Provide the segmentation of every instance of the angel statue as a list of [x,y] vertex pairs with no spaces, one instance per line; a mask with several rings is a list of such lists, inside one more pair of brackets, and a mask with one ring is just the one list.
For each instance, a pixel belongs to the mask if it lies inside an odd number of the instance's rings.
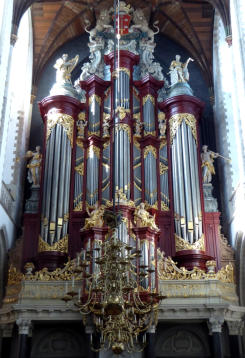
[[167,74],[170,74],[170,78],[171,84],[170,86],[173,86],[178,83],[185,83],[189,81],[189,78],[188,65],[190,61],[194,61],[193,59],[189,57],[185,63],[182,63],[180,60],[181,56],[177,54],[175,60],[172,61],[169,68],[170,72]]
[[215,158],[216,158],[220,155],[217,153],[213,152],[209,150],[207,145],[203,145],[202,150],[204,151],[201,153],[202,169],[203,183],[210,183],[212,179],[212,175],[216,174],[215,173],[215,169],[213,163]]
[[151,229],[159,231],[159,229],[156,224],[155,221],[155,213],[153,216],[145,209],[145,205],[142,201],[139,206],[135,209],[134,216],[134,224],[138,227],[150,227]]
[[86,208],[87,213],[89,217],[85,219],[85,224],[82,230],[86,230],[91,228],[94,227],[103,227],[104,222],[103,219],[104,211],[104,207],[102,204],[99,208],[98,202],[96,202],[95,207],[91,212]]
[[27,166],[28,170],[27,178],[30,183],[32,183],[33,186],[40,186],[40,179],[41,169],[42,155],[40,152],[40,146],[36,146],[36,151],[27,151],[25,158],[26,157],[28,161],[28,162]]
[[68,59],[68,54],[63,54],[61,58],[57,59],[57,60],[53,67],[56,69],[56,83],[59,84],[64,84],[68,83],[71,84],[71,73],[77,64],[79,59],[79,55],[76,55],[73,59],[69,60]]

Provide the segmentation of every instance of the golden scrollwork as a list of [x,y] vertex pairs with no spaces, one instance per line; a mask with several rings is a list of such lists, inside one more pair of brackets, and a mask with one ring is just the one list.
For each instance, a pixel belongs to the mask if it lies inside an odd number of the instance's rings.
[[135,206],[133,201],[128,199],[125,193],[124,193],[122,188],[117,190],[116,191],[116,195],[115,199],[118,204],[119,202],[119,205],[123,205],[133,207]]
[[8,271],[8,286],[11,285],[16,285],[20,284],[23,278],[23,274],[21,272],[17,271],[16,267],[15,267],[11,264]]
[[158,119],[161,120],[165,120],[166,118],[166,116],[164,112],[160,111],[158,114]]
[[158,276],[160,280],[208,280],[210,279],[228,283],[234,283],[234,270],[231,264],[227,265],[220,270],[215,274],[210,277],[210,274],[196,267],[192,270],[188,271],[185,267],[178,268],[175,262],[169,257],[164,256],[163,252],[158,249]]
[[70,141],[71,145],[72,148],[73,146],[73,134],[74,120],[72,116],[65,114],[52,111],[49,111],[47,117],[47,129],[46,138],[47,142],[53,129],[57,124],[60,124],[64,129]]
[[100,148],[93,145],[91,145],[88,150],[88,157],[94,157],[94,153],[99,160],[100,157]]
[[135,147],[139,150],[140,150],[140,144],[136,138],[134,136],[133,142]]
[[123,120],[126,116],[127,113],[130,113],[130,110],[120,106],[117,106],[116,111],[115,109],[116,114],[118,114],[120,120]]
[[78,115],[78,119],[84,121],[86,120],[86,113],[84,112],[80,112]]
[[75,169],[78,174],[82,176],[83,174],[84,176],[84,163],[80,163],[79,165],[75,166]]
[[125,123],[118,123],[120,124],[116,124],[116,132],[122,130],[126,132],[127,132],[130,143],[131,141],[131,129],[129,125]]
[[156,148],[151,145],[147,146],[144,148],[144,158],[146,158],[150,152],[151,154],[152,152],[152,156],[153,154],[154,158],[157,158],[157,153]]
[[164,211],[168,211],[169,209],[169,207],[163,202],[165,201],[161,201],[161,210]]
[[205,251],[205,247],[204,236],[203,234],[199,240],[198,240],[193,244],[191,244],[182,238],[175,234],[175,238],[176,252],[183,250],[200,250]]
[[161,175],[165,174],[168,170],[168,166],[167,166],[161,162],[160,163],[160,175]]
[[41,238],[41,236],[39,236],[39,239],[38,252],[49,251],[56,251],[66,253],[68,252],[68,235],[65,235],[64,237],[54,244],[52,246],[50,245]]
[[169,121],[170,129],[170,141],[172,145],[173,141],[173,140],[180,125],[182,124],[183,120],[184,120],[187,125],[191,128],[192,134],[195,139],[196,142],[197,140],[196,123],[196,119],[194,116],[194,115],[187,113],[179,113],[172,116]]
[[74,211],[82,211],[83,209],[83,203],[84,202],[80,201],[73,210]]
[[139,120],[140,119],[140,115],[141,115],[139,111],[138,113],[134,113],[133,115],[133,119],[137,120],[138,119]]
[[74,260],[70,260],[65,264],[64,268],[58,268],[55,270],[51,272],[49,272],[47,268],[43,268],[42,270],[38,271],[31,275],[27,275],[27,273],[24,277],[24,279],[29,281],[70,281],[74,276],[75,280],[82,278],[81,277],[81,273],[77,272],[76,273],[75,267],[76,269],[76,263],[75,258]]
[[130,70],[128,68],[124,67],[119,67],[119,68],[113,71],[112,73],[112,77],[117,78],[118,76],[118,72],[125,72],[130,78]]
[[142,105],[144,106],[148,99],[152,102],[153,105],[155,105],[155,99],[151,94],[147,94],[147,95],[143,97]]
[[165,138],[161,138],[160,147],[160,151],[167,143],[167,139]]
[[89,98],[89,105],[91,105],[95,100],[100,106],[101,104],[101,97],[96,94],[92,94]]

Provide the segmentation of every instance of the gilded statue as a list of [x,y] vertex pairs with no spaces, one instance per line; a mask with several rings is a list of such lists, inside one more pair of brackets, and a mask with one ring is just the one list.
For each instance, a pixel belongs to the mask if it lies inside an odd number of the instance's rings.
[[145,208],[145,204],[142,202],[136,209],[134,213],[134,223],[136,226],[137,227],[150,227],[151,229],[159,231],[159,229],[156,224],[155,221],[155,214],[152,216]]
[[137,117],[135,123],[135,135],[137,136],[141,136],[141,130],[144,124],[145,123],[142,123],[139,117]]
[[184,63],[183,64],[180,60],[181,56],[180,55],[176,55],[176,59],[171,62],[169,70],[171,85],[169,86],[172,86],[178,83],[185,83],[189,81],[189,78],[188,65],[190,61],[195,61],[191,58],[188,58],[186,62]]
[[103,122],[102,126],[103,130],[103,137],[109,137],[110,135],[109,131],[110,125],[110,114],[104,113],[103,118]]
[[34,186],[40,186],[41,166],[42,159],[42,155],[40,152],[40,146],[36,146],[36,150],[34,151],[27,151],[26,156],[28,162],[27,166],[28,170],[27,178],[30,183]]
[[80,137],[84,137],[85,127],[86,127],[88,123],[89,122],[85,120],[85,115],[84,117],[80,116],[81,120],[80,118],[77,122],[77,135]]
[[79,59],[79,55],[76,55],[73,59],[69,60],[68,59],[68,54],[63,54],[61,58],[57,59],[57,60],[54,66],[53,66],[56,70],[56,83],[59,84],[71,84],[71,73],[77,64]]
[[160,138],[165,138],[166,136],[166,121],[164,112],[160,112],[158,116],[159,128],[160,134]]
[[90,211],[87,207],[86,210],[89,217],[85,219],[85,224],[82,230],[86,230],[91,228],[94,227],[103,227],[104,221],[103,222],[104,209],[105,209],[103,205],[102,204],[99,208],[98,202],[96,202],[95,207],[90,213]]
[[213,163],[215,158],[216,158],[220,155],[217,153],[213,152],[209,150],[207,145],[203,145],[202,150],[204,151],[201,153],[201,157],[202,165],[201,163],[202,169],[203,184],[204,183],[210,183],[212,179],[212,175],[216,174],[215,173],[215,169]]

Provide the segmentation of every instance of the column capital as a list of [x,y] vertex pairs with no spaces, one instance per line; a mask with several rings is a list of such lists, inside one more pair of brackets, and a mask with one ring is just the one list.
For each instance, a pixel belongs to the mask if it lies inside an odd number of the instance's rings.
[[18,324],[18,331],[21,336],[21,334],[25,335],[29,335],[31,332],[32,325],[32,321],[29,319],[25,319],[19,318],[16,321],[17,326]]
[[222,326],[224,322],[224,317],[220,316],[214,316],[210,317],[208,322],[207,322],[209,330],[209,334],[212,335],[212,333],[221,333],[222,331]]
[[229,331],[229,335],[241,335],[243,334],[244,322],[242,320],[230,321],[232,320],[228,320],[226,321]]

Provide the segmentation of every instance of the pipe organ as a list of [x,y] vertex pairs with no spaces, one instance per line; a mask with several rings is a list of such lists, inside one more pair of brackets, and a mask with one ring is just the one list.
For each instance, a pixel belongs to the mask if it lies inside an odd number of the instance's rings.
[[[125,30],[114,44],[114,30],[111,24],[112,18],[109,10],[104,10],[110,21],[103,24],[100,16],[98,20],[103,31],[96,32],[97,26],[90,35],[91,62],[83,64],[81,76],[78,80],[81,90],[87,95],[81,103],[80,91],[76,92],[71,83],[61,84],[57,96],[52,90],[52,95],[45,98],[39,103],[46,133],[43,151],[42,178],[40,190],[40,212],[35,214],[36,225],[40,227],[35,243],[38,266],[51,269],[62,264],[68,256],[74,257],[83,245],[95,245],[96,240],[102,240],[106,233],[105,226],[98,221],[94,226],[94,237],[80,229],[86,226],[86,221],[93,210],[106,209],[113,206],[113,192],[116,192],[116,204],[123,214],[124,219],[119,228],[119,237],[126,240],[138,240],[143,252],[141,265],[149,265],[157,246],[188,268],[195,266],[203,268],[206,261],[212,257],[219,260],[217,247],[218,213],[205,213],[204,208],[199,146],[199,130],[198,123],[201,117],[203,103],[193,95],[187,83],[178,83],[168,87],[160,64],[154,61],[154,36],[140,11],[135,9],[131,27]],[[134,221],[134,213],[143,202],[145,211],[153,217],[159,230],[157,234],[147,232],[137,226]],[[158,92],[165,87],[165,98],[159,102]],[[129,8],[121,7],[119,14],[123,19]],[[26,258],[34,254],[26,248]],[[28,213],[25,222],[28,228]],[[212,230],[207,230],[208,225],[212,225]],[[64,95],[61,86],[65,86]],[[146,288],[150,283],[144,282]]]

